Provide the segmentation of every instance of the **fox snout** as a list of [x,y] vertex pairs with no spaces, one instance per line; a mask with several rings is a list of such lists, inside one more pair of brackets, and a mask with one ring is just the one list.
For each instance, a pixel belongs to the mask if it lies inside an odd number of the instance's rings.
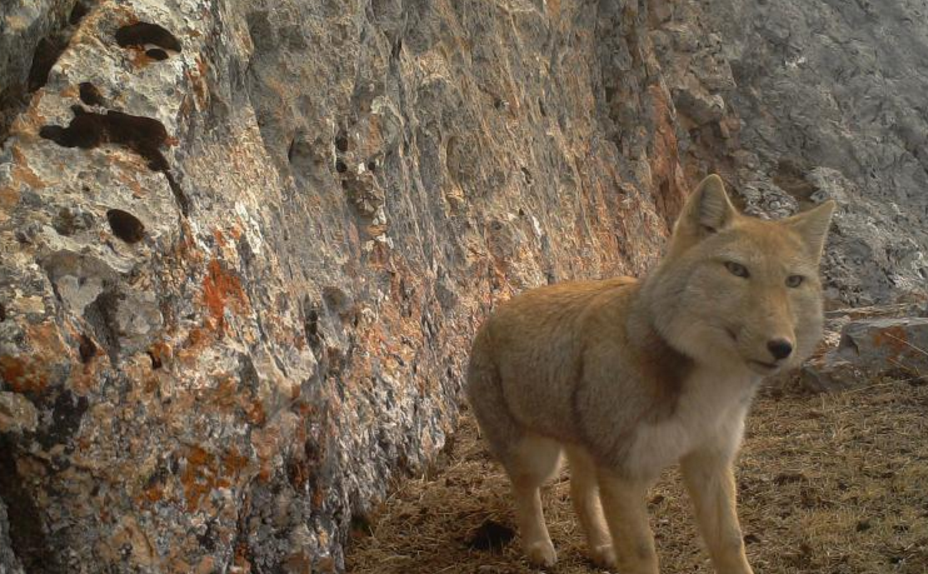
[[763,374],[767,374],[785,367],[790,360],[795,355],[796,344],[791,336],[767,336],[753,337],[742,331],[744,338],[741,346],[743,359],[755,370]]
[[774,359],[778,361],[783,360],[789,357],[793,350],[793,345],[789,340],[777,338],[779,339],[773,339],[767,342],[767,347]]

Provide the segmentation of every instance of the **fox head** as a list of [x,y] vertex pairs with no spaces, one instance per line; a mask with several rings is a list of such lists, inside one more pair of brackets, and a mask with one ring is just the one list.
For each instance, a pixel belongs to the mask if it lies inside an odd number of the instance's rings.
[[691,193],[675,225],[666,256],[644,286],[655,327],[671,345],[698,363],[744,367],[760,375],[766,375],[801,362],[811,354],[821,338],[823,319],[819,265],[835,202],[829,201],[811,210],[783,220],[766,221],[740,214],[730,201],[718,175],[710,175]]

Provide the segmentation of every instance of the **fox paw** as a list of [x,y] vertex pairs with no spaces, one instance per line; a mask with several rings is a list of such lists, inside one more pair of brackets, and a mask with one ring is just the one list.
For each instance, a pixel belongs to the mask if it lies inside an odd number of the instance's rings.
[[611,544],[603,544],[605,545],[595,546],[590,548],[590,560],[598,567],[606,569],[614,569],[617,564],[616,554]]
[[525,545],[525,552],[529,562],[536,566],[549,567],[553,566],[556,562],[556,553],[552,544],[550,541],[541,541]]

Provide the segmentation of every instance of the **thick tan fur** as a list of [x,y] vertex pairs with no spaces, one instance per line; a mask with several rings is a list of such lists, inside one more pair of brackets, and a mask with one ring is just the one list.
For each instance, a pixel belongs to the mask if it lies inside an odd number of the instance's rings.
[[646,492],[664,467],[679,462],[708,549],[717,571],[736,574],[750,573],[736,511],[733,463],[743,432],[743,421],[761,378],[798,363],[811,353],[821,336],[822,308],[818,267],[834,204],[830,202],[793,218],[771,222],[742,216],[732,207],[719,177],[709,175],[689,198],[674,229],[666,257],[651,275],[639,282],[631,278],[565,283],[530,290],[501,305],[479,330],[471,352],[467,392],[483,435],[511,479],[522,542],[530,562],[551,566],[557,559],[542,514],[539,487],[557,471],[561,453],[565,451],[571,468],[571,496],[595,563],[619,567],[622,574],[657,574],[658,563],[646,510]]

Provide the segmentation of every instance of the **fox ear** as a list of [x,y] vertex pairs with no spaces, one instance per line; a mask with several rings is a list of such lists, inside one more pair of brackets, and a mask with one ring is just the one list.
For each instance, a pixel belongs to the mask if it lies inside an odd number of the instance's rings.
[[730,201],[721,178],[713,173],[705,178],[687,200],[675,225],[669,247],[668,256],[672,257],[681,254],[707,237],[730,226],[738,216],[737,211]]
[[799,214],[784,220],[785,224],[797,232],[814,255],[821,257],[833,213],[837,205],[835,201],[829,200],[813,209]]
[[686,218],[690,227],[699,234],[714,233],[729,226],[737,215],[737,211],[730,201],[721,178],[715,174],[711,174],[702,181],[687,201],[681,218]]

